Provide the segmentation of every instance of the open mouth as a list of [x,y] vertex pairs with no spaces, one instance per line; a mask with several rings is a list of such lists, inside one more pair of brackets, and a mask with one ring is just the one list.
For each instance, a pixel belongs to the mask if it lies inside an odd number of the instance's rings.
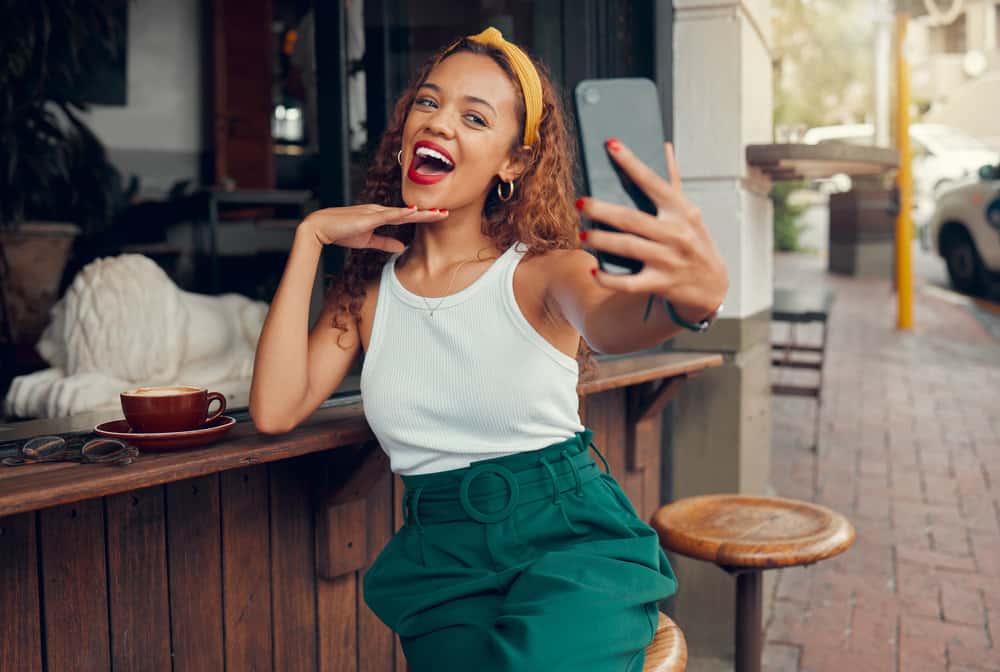
[[455,169],[455,164],[450,155],[442,148],[425,141],[421,141],[416,145],[409,172],[429,177],[446,175]]

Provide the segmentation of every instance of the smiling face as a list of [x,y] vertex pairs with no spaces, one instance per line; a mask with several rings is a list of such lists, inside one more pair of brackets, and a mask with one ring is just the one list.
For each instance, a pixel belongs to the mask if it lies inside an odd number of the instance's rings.
[[424,208],[445,208],[453,212],[472,205],[481,208],[498,175],[505,180],[515,179],[525,169],[518,150],[522,137],[520,101],[515,85],[501,67],[488,55],[460,52],[450,56],[433,68],[418,90],[412,107],[408,113],[402,136],[402,192],[405,203]]

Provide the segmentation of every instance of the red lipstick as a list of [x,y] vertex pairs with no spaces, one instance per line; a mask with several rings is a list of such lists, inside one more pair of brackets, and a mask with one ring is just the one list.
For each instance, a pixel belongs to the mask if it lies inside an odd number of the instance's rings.
[[416,153],[419,148],[425,147],[439,153],[444,156],[454,167],[455,163],[449,152],[439,145],[427,140],[421,140],[414,144],[414,154],[410,161],[407,173],[407,178],[415,184],[427,186],[435,184],[439,182],[449,175],[454,169],[439,173],[431,174],[420,173],[415,169],[420,162],[416,161]]

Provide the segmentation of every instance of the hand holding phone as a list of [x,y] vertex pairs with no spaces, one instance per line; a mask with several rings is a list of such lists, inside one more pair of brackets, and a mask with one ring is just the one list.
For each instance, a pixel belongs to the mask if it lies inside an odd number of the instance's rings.
[[586,246],[596,252],[602,273],[595,270],[595,280],[604,288],[630,294],[649,294],[646,315],[655,296],[663,300],[673,322],[700,330],[720,308],[729,286],[726,265],[696,206],[684,194],[671,143],[664,144],[655,87],[649,80],[588,80],[578,84],[575,97],[588,198],[578,199],[578,209],[593,225],[580,234]]
[[[666,183],[669,179],[663,148],[664,140],[658,94],[654,82],[644,78],[582,80],[575,89],[574,99],[587,193],[593,198],[638,210],[656,216],[657,208],[650,197],[610,155],[606,143],[611,137],[628,146],[642,162]],[[618,274],[641,272],[643,261],[598,250],[597,255],[603,271]],[[595,221],[590,228],[612,231],[619,230],[608,222]]]

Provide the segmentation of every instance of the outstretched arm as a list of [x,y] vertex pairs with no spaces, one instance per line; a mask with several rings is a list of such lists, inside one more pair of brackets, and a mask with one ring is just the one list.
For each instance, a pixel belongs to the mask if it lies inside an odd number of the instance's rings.
[[585,246],[644,261],[644,268],[636,275],[614,275],[598,270],[592,256],[583,250],[575,250],[560,257],[550,278],[548,291],[563,313],[593,349],[607,353],[626,353],[655,346],[683,331],[660,306],[654,305],[647,320],[643,320],[650,294],[659,305],[659,297],[668,300],[682,320],[695,323],[714,313],[722,303],[729,286],[726,266],[701,217],[700,211],[685,197],[670,142],[665,147],[671,179],[669,183],[644,164],[626,147],[615,141],[608,141],[612,157],[657,206],[656,215],[590,198],[579,199],[578,206],[586,217],[615,226],[621,233],[591,229],[580,235]]

